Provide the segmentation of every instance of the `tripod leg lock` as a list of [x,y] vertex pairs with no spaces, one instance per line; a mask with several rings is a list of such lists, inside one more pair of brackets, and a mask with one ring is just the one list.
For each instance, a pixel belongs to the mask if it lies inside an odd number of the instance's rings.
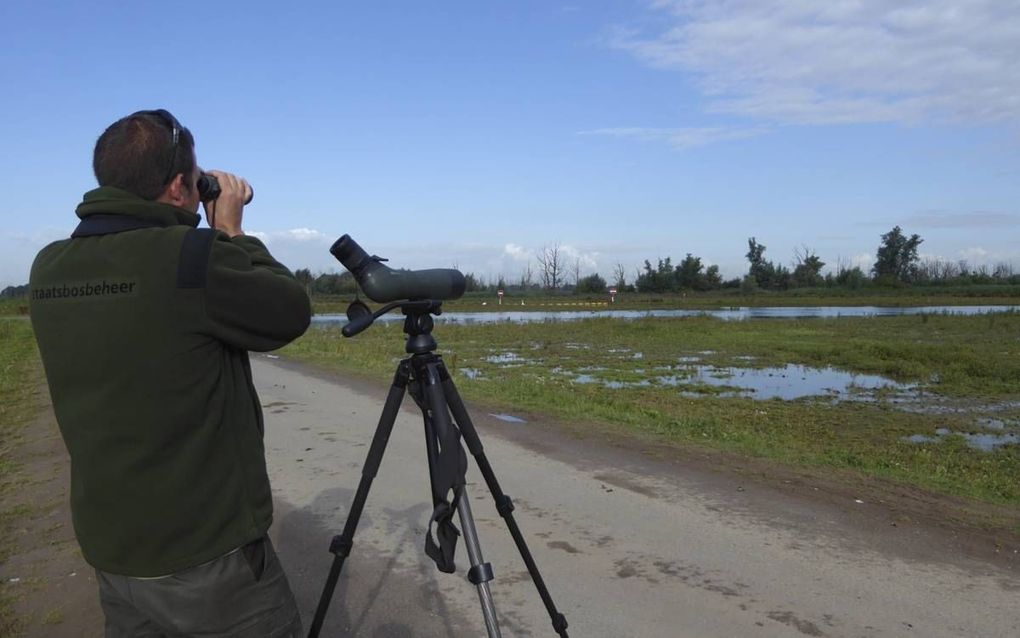
[[514,511],[514,506],[510,497],[505,494],[498,498],[496,504],[497,510],[500,516],[505,519]]
[[353,541],[344,539],[341,535],[338,535],[333,537],[330,544],[329,551],[335,555],[344,557],[345,558],[349,556],[353,545]]
[[471,567],[468,571],[467,575],[469,582],[476,585],[493,580],[494,574],[490,563],[482,563]]
[[557,613],[554,618],[553,623],[554,629],[558,635],[565,637],[567,636],[566,630],[568,626],[567,621],[565,617],[562,613]]

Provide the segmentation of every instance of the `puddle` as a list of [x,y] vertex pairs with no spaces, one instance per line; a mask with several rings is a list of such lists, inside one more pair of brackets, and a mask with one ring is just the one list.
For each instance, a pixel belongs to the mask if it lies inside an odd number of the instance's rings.
[[784,367],[752,368],[701,366],[687,366],[688,377],[659,377],[657,382],[667,385],[678,385],[698,384],[733,390],[721,396],[751,396],[756,399],[777,399],[790,400],[815,396],[826,396],[844,400],[854,398],[862,393],[886,390],[905,392],[912,390],[915,386],[901,383],[876,375],[854,373],[832,368],[815,368],[790,363]]
[[489,415],[495,418],[505,422],[519,424],[526,424],[527,421],[518,417],[511,415],[503,413],[490,413]]
[[460,368],[459,371],[462,375],[469,379],[478,380],[486,380],[481,370],[474,368]]
[[[651,385],[651,381],[645,379],[637,381],[632,381],[628,382],[622,381],[600,379],[588,374],[577,374],[571,379],[571,383],[586,384],[598,383],[607,388],[614,389],[619,389],[637,387],[647,387]],[[567,371],[566,374],[572,374]]]
[[[604,367],[590,366],[574,371],[559,367],[552,368],[551,373],[571,376],[571,382],[581,384],[599,384],[612,389],[657,386],[682,388],[684,396],[698,397],[705,393],[696,391],[698,385],[721,389],[717,396],[748,398],[763,400],[775,399],[792,400],[809,397],[823,397],[839,400],[874,400],[874,393],[880,391],[898,393],[893,396],[907,396],[916,389],[914,385],[901,383],[876,375],[854,373],[832,368],[821,369],[791,364],[781,367],[758,368],[724,367],[689,364],[656,369],[672,371],[676,374],[653,376],[633,381],[619,381],[604,378],[596,373],[606,371]],[[632,371],[639,374],[647,372],[643,369]]]
[[962,436],[969,447],[985,452],[991,452],[1001,446],[1020,444],[1020,434],[999,434],[954,432],[946,428],[937,428],[934,436],[919,434],[903,437],[904,441],[917,444],[930,443],[938,443],[945,437],[951,435]]
[[984,428],[1002,431],[1008,428],[1010,429],[1014,429],[1020,426],[1020,421],[1014,420],[1008,420],[993,418],[979,418],[976,422],[977,425]]
[[490,363],[503,365],[505,367],[524,365],[525,364],[534,362],[534,360],[528,359],[512,352],[505,352],[497,355],[491,355],[485,358],[485,361]]

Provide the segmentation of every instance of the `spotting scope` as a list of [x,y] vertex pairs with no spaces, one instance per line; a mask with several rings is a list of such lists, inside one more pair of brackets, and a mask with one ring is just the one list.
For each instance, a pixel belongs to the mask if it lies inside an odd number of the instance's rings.
[[366,253],[350,236],[345,234],[336,241],[330,249],[330,253],[340,261],[352,274],[367,297],[378,303],[385,303],[399,300],[453,300],[461,297],[465,290],[465,279],[462,273],[455,269],[441,269],[409,270],[393,269],[380,262],[387,261],[380,257]]

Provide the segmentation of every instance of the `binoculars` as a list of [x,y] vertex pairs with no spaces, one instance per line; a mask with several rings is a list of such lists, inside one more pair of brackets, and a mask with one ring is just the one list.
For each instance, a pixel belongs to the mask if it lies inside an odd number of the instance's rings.
[[[201,202],[209,202],[218,198],[222,191],[217,178],[211,174],[202,172],[196,185],[197,186]],[[253,197],[253,189],[249,185],[250,190],[249,194],[244,204],[246,205],[252,201]]]

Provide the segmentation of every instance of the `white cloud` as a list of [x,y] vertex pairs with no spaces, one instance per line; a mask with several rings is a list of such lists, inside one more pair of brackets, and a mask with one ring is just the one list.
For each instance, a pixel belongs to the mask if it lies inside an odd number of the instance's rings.
[[669,25],[654,32],[621,29],[609,39],[610,46],[624,50],[655,67],[678,69],[693,74],[712,111],[747,116],[772,123],[817,124],[864,122],[916,123],[929,120],[1020,124],[1020,3],[997,0],[824,0],[658,0],[651,6],[668,14]]
[[575,267],[579,266],[583,276],[584,272],[596,269],[600,266],[598,259],[599,255],[599,251],[586,251],[571,245],[561,245],[560,250],[564,257],[569,272],[572,272]]
[[983,262],[989,257],[989,252],[981,247],[969,247],[959,251],[959,254],[961,258],[974,261]]
[[276,241],[304,243],[312,242],[319,243],[332,243],[336,238],[316,230],[303,227],[285,230],[264,232],[262,231],[254,231],[246,233],[258,238],[264,242],[272,242]]
[[622,127],[624,128],[605,128],[579,132],[583,135],[599,135],[643,141],[664,142],[676,149],[684,149],[708,145],[713,143],[754,137],[767,132],[767,128],[759,127],[742,128],[738,127],[710,127],[664,128]]
[[532,251],[528,250],[521,246],[513,243],[509,243],[505,245],[503,254],[516,261],[521,261],[526,262],[532,259],[534,255]]
[[246,233],[262,240],[275,258],[292,270],[308,268],[315,272],[339,272],[344,270],[342,265],[328,252],[328,248],[337,238],[314,229],[301,227],[291,229],[268,231],[246,231]]

